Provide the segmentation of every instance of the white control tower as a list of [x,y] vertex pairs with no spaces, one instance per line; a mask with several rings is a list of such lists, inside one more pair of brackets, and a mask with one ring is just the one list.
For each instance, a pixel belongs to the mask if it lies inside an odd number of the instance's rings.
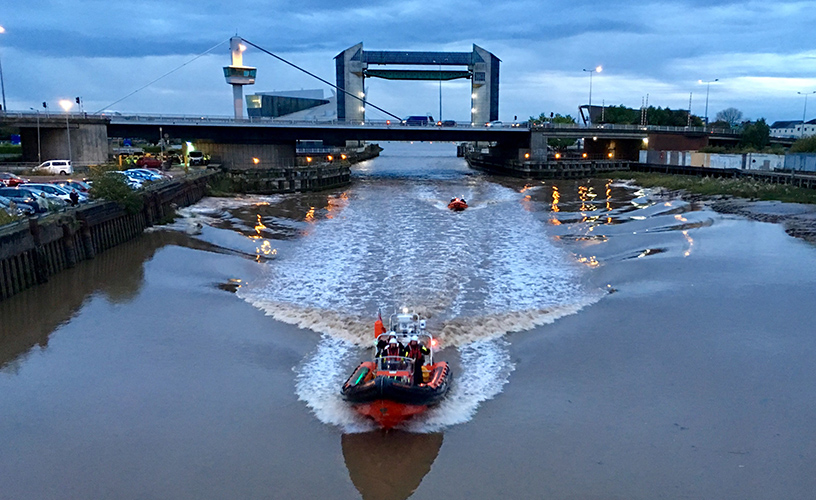
[[231,65],[223,68],[225,78],[227,83],[233,86],[233,98],[235,119],[243,119],[243,97],[242,86],[254,84],[257,70],[253,67],[243,66],[243,58],[242,54],[246,47],[242,42],[241,37],[235,36],[230,39]]

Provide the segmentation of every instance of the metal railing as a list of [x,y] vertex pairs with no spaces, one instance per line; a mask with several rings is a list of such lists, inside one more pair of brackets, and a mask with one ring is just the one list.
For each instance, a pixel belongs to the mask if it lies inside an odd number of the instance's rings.
[[383,119],[358,121],[346,120],[298,120],[263,117],[250,117],[239,119],[230,116],[218,115],[160,114],[127,114],[118,112],[86,113],[77,112],[25,111],[11,111],[4,113],[0,113],[0,117],[6,117],[22,119],[34,119],[39,115],[40,119],[52,118],[69,119],[109,119],[113,124],[140,123],[167,123],[245,125],[282,126],[302,126],[367,127],[394,127],[405,126],[413,128],[458,129],[528,129],[530,124],[526,121],[497,124],[462,122],[452,123],[448,120],[425,125],[407,124],[399,120],[389,120]]
[[582,125],[574,123],[541,123],[533,122],[532,127],[533,130],[544,129],[571,129],[594,130],[646,131],[692,132],[726,134],[734,134],[734,130],[702,127],[686,127],[668,126],[648,125],[616,124]]

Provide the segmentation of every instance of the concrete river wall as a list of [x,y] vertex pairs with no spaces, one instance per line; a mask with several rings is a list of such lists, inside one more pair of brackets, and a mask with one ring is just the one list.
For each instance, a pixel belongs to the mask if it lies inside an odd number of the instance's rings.
[[152,187],[144,192],[144,207],[138,213],[128,213],[115,202],[99,201],[73,209],[38,217],[32,217],[0,228],[0,301],[37,284],[46,283],[51,276],[67,268],[73,268],[80,260],[93,259],[96,254],[134,238],[151,226],[173,213],[177,206],[185,206],[195,203],[205,195],[208,180],[216,172],[205,172],[195,176],[190,176]]

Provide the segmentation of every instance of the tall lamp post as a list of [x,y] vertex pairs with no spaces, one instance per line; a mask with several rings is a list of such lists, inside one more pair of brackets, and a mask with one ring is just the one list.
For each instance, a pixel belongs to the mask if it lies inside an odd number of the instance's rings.
[[59,101],[60,106],[64,109],[66,118],[66,126],[68,145],[68,160],[70,161],[72,160],[71,147],[70,133],[69,120],[69,112],[73,105],[73,102],[70,100],[64,99]]
[[707,129],[709,123],[708,116],[708,105],[709,97],[710,83],[718,82],[718,78],[711,81],[698,80],[698,83],[701,84],[705,83],[707,86],[706,92],[705,115],[705,125]]
[[36,112],[37,118],[37,132],[38,154],[38,162],[42,164],[41,154],[41,150],[40,127],[40,115],[39,110],[34,108],[29,108],[32,110]]
[[[0,61],[0,90],[2,93],[2,111],[5,112],[7,111],[4,84],[2,68],[2,65]],[[0,34],[5,33],[5,28],[0,25]]]
[[807,101],[808,95],[816,93],[816,91],[812,91],[810,92],[797,92],[797,94],[806,96],[805,97],[804,104],[803,116],[803,120],[801,132],[800,137],[804,137],[804,131],[805,129],[806,117]]
[[593,69],[584,69],[581,71],[589,73],[589,107],[588,112],[589,124],[592,125],[591,108],[592,110],[592,79],[593,73],[600,73],[604,69],[600,65]]

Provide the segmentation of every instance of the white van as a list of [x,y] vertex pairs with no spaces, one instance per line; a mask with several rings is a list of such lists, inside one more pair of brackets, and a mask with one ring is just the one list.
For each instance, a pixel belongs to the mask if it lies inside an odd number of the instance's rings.
[[43,172],[50,174],[70,175],[73,174],[73,168],[70,160],[49,160],[34,168],[34,171]]

